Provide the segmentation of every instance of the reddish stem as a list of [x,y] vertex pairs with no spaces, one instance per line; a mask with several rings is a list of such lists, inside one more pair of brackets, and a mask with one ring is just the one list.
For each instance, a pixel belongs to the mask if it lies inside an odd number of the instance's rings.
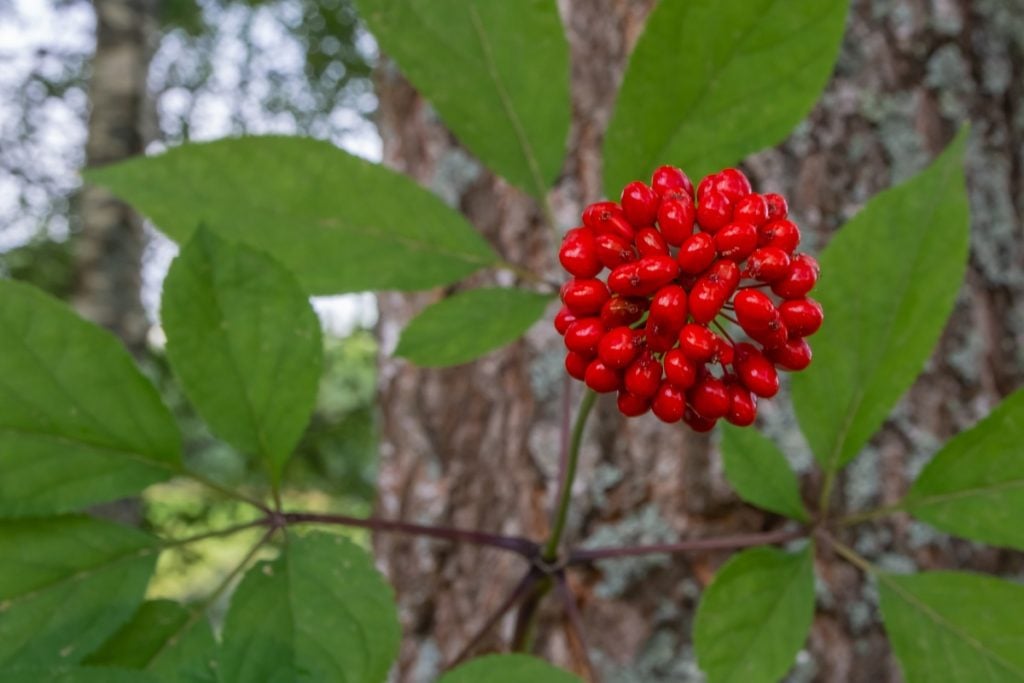
[[597,560],[655,554],[668,554],[735,549],[763,545],[778,544],[808,536],[808,530],[804,528],[792,530],[779,530],[768,532],[682,541],[677,543],[616,547],[603,547],[572,550],[568,560],[569,565],[585,564]]
[[540,574],[531,567],[516,585],[501,605],[487,620],[453,660],[447,668],[453,668],[470,656],[496,624],[532,590],[540,578]]

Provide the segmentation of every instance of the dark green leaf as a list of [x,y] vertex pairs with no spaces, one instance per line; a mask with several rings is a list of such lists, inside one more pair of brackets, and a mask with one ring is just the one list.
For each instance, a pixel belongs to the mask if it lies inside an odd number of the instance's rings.
[[808,634],[814,613],[813,549],[809,545],[798,553],[792,554],[768,547],[753,548],[739,553],[721,568],[701,599],[694,626],[694,643],[699,664],[711,683],[775,683],[790,669]]
[[833,238],[821,259],[821,283],[813,294],[824,306],[825,324],[811,342],[815,358],[811,367],[793,377],[793,398],[799,422],[820,464],[831,472],[848,463],[881,425],[895,403],[911,385],[932,352],[951,311],[964,274],[967,256],[969,219],[962,164],[967,135],[965,130],[929,168],[902,185],[879,194]]
[[468,362],[518,338],[542,315],[553,297],[512,288],[481,288],[456,294],[428,307],[412,320],[404,331],[395,353],[420,365],[433,367],[452,365]]
[[308,421],[315,403],[322,360],[320,323],[295,277],[269,256],[247,247],[227,243],[202,228],[172,265],[165,284],[161,316],[168,337],[167,355],[189,398],[214,431],[243,451],[264,458],[276,480]]
[[0,281],[0,494],[0,515],[15,516],[63,512],[137,493],[150,484],[170,477],[180,466],[180,437],[175,424],[152,385],[137,370],[129,354],[112,335],[80,319],[61,303],[31,287],[11,281]]
[[829,77],[841,42],[848,2],[844,0],[664,0],[654,9],[632,55],[604,143],[606,196],[617,199],[623,186],[631,180],[648,178],[656,166],[669,163],[681,166],[697,182],[701,176],[737,162],[746,155],[781,141],[810,110]]
[[555,0],[358,0],[358,6],[385,53],[396,61],[406,76],[433,105],[461,141],[483,161],[512,182],[542,200],[561,168],[570,121],[569,66],[568,49]]
[[50,519],[0,521],[0,637],[0,666],[75,664],[91,653],[131,616],[141,602],[159,551],[152,538],[133,529],[86,517],[63,517]]
[[472,660],[445,674],[437,683],[579,683],[580,679],[564,670],[556,668],[544,661],[531,656],[516,654],[490,655]]
[[85,660],[85,664],[147,670],[164,683],[217,683],[215,664],[217,646],[209,622],[202,613],[191,613],[178,603],[167,600],[156,600],[143,603],[133,617],[125,624],[95,653]]
[[273,562],[263,562],[251,569],[234,594],[225,624],[220,667],[222,683],[248,683],[252,681],[337,681],[341,683],[378,683],[384,681],[398,648],[400,634],[391,589],[375,570],[371,559],[365,552],[341,536],[317,532],[303,537],[290,537],[281,557]]
[[137,671],[101,667],[45,667],[41,666],[6,670],[0,670],[0,679],[5,683],[160,683],[159,679],[148,673]]
[[253,246],[273,255],[298,276],[308,294],[324,294],[375,289],[415,290],[453,282],[497,260],[496,255],[460,214],[404,176],[348,154],[327,143],[306,138],[252,137],[181,146],[155,157],[140,158],[85,173],[89,180],[106,186],[139,209],[175,240],[185,244],[199,224],[207,225],[222,237]]
[[903,504],[914,516],[947,532],[992,544],[1024,549],[1024,411],[1024,389],[1009,397],[989,416],[974,427],[949,441],[919,475]]
[[1024,681],[1024,620],[1021,615],[1024,604],[1024,586],[986,576],[957,572],[930,572],[903,576],[883,574],[878,577],[882,613],[887,633],[902,667],[905,680],[915,683],[962,683],[966,682],[1017,683]]
[[742,428],[727,426],[723,432],[722,451],[727,478],[743,499],[747,502],[782,515],[806,522],[809,518],[801,498],[797,479],[785,457],[775,444],[751,428]]

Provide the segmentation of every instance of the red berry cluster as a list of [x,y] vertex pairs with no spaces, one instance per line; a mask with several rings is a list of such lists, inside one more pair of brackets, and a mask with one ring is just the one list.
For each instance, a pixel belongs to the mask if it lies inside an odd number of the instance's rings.
[[[558,254],[563,267],[574,277],[561,288],[563,306],[554,321],[568,351],[564,364],[569,374],[599,392],[618,392],[618,406],[623,415],[638,416],[649,410],[669,424],[682,420],[696,431],[709,431],[721,417],[736,425],[750,425],[756,417],[757,399],[775,396],[779,387],[778,369],[803,370],[813,357],[805,338],[818,330],[824,318],[820,304],[807,296],[820,274],[814,257],[794,252],[800,240],[800,229],[789,219],[786,200],[778,194],[756,194],[741,171],[730,168],[702,179],[695,194],[690,179],[678,168],[663,165],[654,172],[650,186],[637,180],[624,187],[619,203],[607,201],[589,205],[582,214],[583,226],[568,231]],[[737,325],[751,341],[736,343],[727,329]],[[610,271],[604,279],[598,277],[606,268]]]

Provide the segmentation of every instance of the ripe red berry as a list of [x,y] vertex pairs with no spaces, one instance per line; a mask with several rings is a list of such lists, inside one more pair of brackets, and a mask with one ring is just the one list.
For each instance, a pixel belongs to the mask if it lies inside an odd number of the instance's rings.
[[656,353],[662,353],[672,348],[677,343],[678,328],[673,325],[661,323],[652,318],[648,318],[645,326],[644,333],[647,348]]
[[606,330],[598,317],[580,318],[569,325],[564,336],[564,342],[567,349],[588,356],[592,357],[596,354],[598,345]]
[[669,255],[669,250],[666,241],[660,232],[652,227],[645,227],[638,231],[635,238],[635,242],[638,250],[641,256]]
[[770,349],[778,347],[786,343],[789,337],[788,329],[781,320],[781,314],[766,326],[757,328],[743,329],[750,337],[764,346],[765,349]]
[[625,389],[636,396],[651,398],[656,393],[661,383],[662,373],[662,366],[649,351],[644,351],[628,366],[623,377]]
[[687,311],[687,294],[683,287],[675,284],[670,284],[658,290],[651,299],[649,311],[649,319],[673,329],[673,335],[677,334],[686,321]]
[[687,194],[679,198],[667,198],[662,201],[658,211],[658,224],[667,243],[677,247],[688,237],[692,234],[696,216],[696,209],[691,198]]
[[612,269],[620,265],[637,260],[638,253],[631,240],[616,234],[607,233],[597,235],[594,239],[597,258],[604,267]]
[[722,257],[739,262],[747,258],[757,248],[758,234],[757,229],[752,223],[740,222],[738,218],[713,235],[716,249]]
[[713,239],[709,234],[701,232],[693,235],[684,241],[677,256],[677,260],[681,271],[686,274],[695,275],[704,271],[714,262],[717,254]]
[[604,326],[608,329],[620,326],[627,326],[639,320],[645,312],[647,303],[645,299],[614,296],[604,303],[601,310],[600,319]]
[[670,382],[666,381],[659,386],[652,403],[652,412],[662,421],[668,423],[674,423],[681,420],[686,408],[686,397],[684,391]]
[[780,313],[771,299],[756,289],[745,288],[738,291],[733,301],[737,318],[741,327],[747,332],[767,329],[773,322],[777,322],[780,317]]
[[733,362],[735,355],[735,349],[734,345],[725,339],[718,337],[716,352],[714,359],[725,365],[731,364]]
[[751,184],[745,175],[737,169],[733,168],[727,168],[713,175],[713,188],[730,199],[734,203],[738,201],[752,192]]
[[689,294],[689,310],[693,319],[699,323],[708,323],[717,316],[725,302],[735,290],[740,278],[738,266],[731,261],[718,261],[695,283]]
[[776,348],[766,350],[766,356],[772,361],[784,369],[792,371],[799,371],[805,369],[810,363],[812,359],[812,351],[806,340],[799,338],[790,340]]
[[713,358],[717,351],[718,337],[704,325],[691,323],[684,326],[679,335],[680,349],[685,356],[696,363],[705,363]]
[[598,257],[596,245],[593,234],[588,228],[579,227],[568,231],[563,239],[559,254],[560,263],[570,274],[580,278],[592,278],[602,270],[602,264]]
[[714,428],[717,423],[717,419],[711,419],[707,418],[697,413],[689,405],[684,413],[683,420],[694,432],[702,433],[710,432]]
[[704,196],[700,198],[696,213],[697,221],[702,229],[710,233],[716,232],[730,222],[733,216],[733,209],[731,200],[723,194],[710,189]]
[[755,226],[759,226],[768,220],[768,205],[763,195],[756,194],[750,194],[741,198],[735,203],[733,220],[747,222]]
[[774,293],[786,299],[796,299],[804,297],[816,284],[820,269],[815,259],[807,254],[799,254],[793,257],[789,269],[783,277],[773,283],[771,288]]
[[777,247],[763,247],[756,250],[749,256],[744,274],[753,279],[768,283],[774,282],[784,276],[788,270],[791,260],[787,252]]
[[684,390],[693,386],[697,379],[697,366],[679,347],[667,352],[663,359],[664,370],[666,378],[674,385]]
[[798,228],[793,222],[786,219],[777,219],[760,226],[759,231],[758,247],[778,247],[790,255],[800,243],[800,233]]
[[738,384],[730,384],[728,388],[730,399],[730,407],[725,417],[728,422],[738,426],[749,426],[755,421],[757,410],[757,400],[755,396]]
[[790,336],[795,337],[804,337],[812,335],[820,328],[823,321],[823,311],[821,305],[813,299],[807,298],[784,301],[779,307],[782,320],[788,329]]
[[599,358],[592,360],[586,370],[584,380],[587,386],[598,393],[605,393],[616,391],[621,388],[622,380],[620,374],[614,369],[609,367]]
[[687,393],[688,400],[693,409],[702,416],[710,420],[714,420],[726,416],[730,406],[730,396],[723,381],[710,375],[707,375],[701,379]]
[[637,338],[637,332],[628,327],[622,326],[608,330],[598,344],[598,357],[609,367],[615,369],[622,369],[629,365],[639,352],[640,348]]
[[637,228],[654,223],[657,217],[659,197],[651,187],[640,181],[634,181],[627,184],[622,192],[621,199],[622,209],[628,221]]
[[617,405],[620,412],[627,417],[635,417],[646,413],[651,408],[650,399],[632,394],[623,389],[619,391],[617,399]]
[[561,292],[562,301],[576,316],[584,316],[599,313],[603,305],[608,299],[610,295],[607,287],[603,281],[593,278],[574,278],[563,285]]
[[616,234],[628,240],[632,239],[634,231],[621,207],[614,202],[605,201],[592,204],[585,209],[582,215],[583,224],[592,229],[597,235],[604,234]]
[[586,371],[592,359],[591,357],[570,350],[565,357],[565,366],[566,370],[570,376],[580,381],[584,380]]
[[768,210],[768,220],[783,219],[788,218],[788,205],[786,199],[782,196],[776,193],[767,193],[764,195]]
[[774,396],[779,391],[779,378],[774,366],[763,354],[755,351],[746,356],[743,360],[734,364],[739,379],[742,384],[757,396],[767,398]]
[[671,166],[661,166],[655,170],[652,176],[652,188],[658,196],[662,197],[671,192],[680,191],[690,196],[692,200],[694,189],[692,183],[688,177],[681,169]]
[[568,307],[563,306],[555,316],[554,323],[556,330],[560,335],[564,335],[569,325],[578,319],[576,315],[570,311]]

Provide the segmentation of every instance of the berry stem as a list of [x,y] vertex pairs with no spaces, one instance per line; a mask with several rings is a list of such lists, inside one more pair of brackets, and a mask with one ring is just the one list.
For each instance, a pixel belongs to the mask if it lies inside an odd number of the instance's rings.
[[387,532],[430,537],[453,542],[460,542],[503,549],[527,558],[536,557],[539,545],[523,537],[509,536],[456,528],[422,525],[399,521],[387,520],[376,518],[358,518],[342,515],[299,512],[291,512],[265,518],[264,522],[273,525],[280,523],[287,525],[303,523],[338,525],[362,528],[377,532]]
[[552,562],[556,560],[560,543],[564,532],[571,498],[571,492],[577,468],[582,437],[587,420],[595,402],[597,394],[593,391],[588,389],[583,396],[578,410],[572,434],[566,461],[566,466],[560,479],[559,493],[553,515],[552,530],[550,537],[544,547],[543,556],[545,560]]
[[851,548],[840,542],[829,533],[823,529],[818,531],[818,536],[825,541],[841,556],[866,574],[879,576],[878,568]]
[[[735,341],[734,340],[724,327],[724,326],[719,323],[717,319],[712,321],[714,325],[723,335],[729,342],[735,345]],[[719,315],[729,320],[733,319],[725,315],[720,313]]]
[[805,527],[791,530],[779,530],[768,532],[689,540],[676,543],[617,547],[603,547],[578,549],[571,552],[568,561],[569,565],[585,564],[598,560],[654,554],[673,554],[678,553],[736,549],[754,546],[777,544],[806,537],[809,532]]

